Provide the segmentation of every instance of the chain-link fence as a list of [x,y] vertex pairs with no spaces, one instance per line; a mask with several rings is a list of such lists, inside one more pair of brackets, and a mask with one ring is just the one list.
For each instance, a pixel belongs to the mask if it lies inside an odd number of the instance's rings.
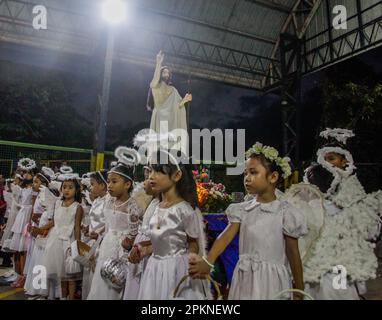
[[[90,171],[95,170],[95,163],[93,155],[93,150],[89,149],[71,148],[67,147],[55,146],[0,140],[0,173],[6,177],[10,177],[17,166],[18,160],[25,157],[35,160],[38,166],[47,166],[57,171],[61,165],[65,163],[73,168],[73,170],[81,175]],[[195,169],[205,167],[209,170],[210,177],[213,181],[223,183],[227,188],[227,192],[240,191],[244,192],[242,175],[228,176],[226,173],[227,164],[213,164],[195,165]],[[116,160],[114,156],[114,152],[109,151],[105,151],[104,156],[104,169],[110,169],[112,162]],[[143,166],[141,165],[136,167],[134,177],[135,181],[143,181],[144,177],[144,173]]]
[[0,173],[9,178],[17,166],[18,160],[24,157],[27,157],[35,160],[38,166],[47,166],[57,170],[64,163],[72,167],[75,172],[82,174],[90,171],[92,167],[92,150],[84,149],[42,145],[0,140]]

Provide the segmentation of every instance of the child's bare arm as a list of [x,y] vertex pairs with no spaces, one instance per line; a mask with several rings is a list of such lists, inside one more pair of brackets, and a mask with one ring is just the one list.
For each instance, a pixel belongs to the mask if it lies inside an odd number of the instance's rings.
[[189,252],[192,253],[198,254],[199,250],[199,246],[197,240],[197,239],[192,238],[188,237],[187,240],[188,240]]
[[54,220],[52,219],[48,221],[47,224],[46,224],[39,229],[43,230],[47,230],[51,229],[54,225]]
[[[298,244],[298,239],[290,237],[285,235],[286,247],[286,254],[289,262],[293,277],[294,283],[294,289],[304,290],[303,273],[303,269],[299,251]],[[295,300],[302,299],[301,294],[295,292],[294,297]]]
[[81,225],[83,213],[83,209],[80,205],[79,207],[78,205],[75,218],[75,224],[74,231],[75,239],[78,241],[82,240],[81,239]]
[[235,236],[239,231],[240,227],[240,223],[230,223],[226,228],[219,236],[215,241],[211,249],[208,254],[207,259],[209,262],[213,264],[220,255],[226,248],[234,238]]
[[190,260],[189,271],[190,275],[196,277],[210,273],[211,266],[209,264],[213,265],[222,252],[223,252],[239,231],[240,229],[240,223],[230,223],[226,228],[215,241],[213,245],[206,258],[208,262],[204,261],[201,257],[197,257],[193,256]]

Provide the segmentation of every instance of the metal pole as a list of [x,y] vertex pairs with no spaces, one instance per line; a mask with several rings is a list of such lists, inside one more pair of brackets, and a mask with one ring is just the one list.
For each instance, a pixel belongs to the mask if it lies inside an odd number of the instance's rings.
[[362,28],[364,24],[363,21],[362,13],[361,12],[362,10],[361,1],[359,0],[356,1],[357,10],[357,14],[358,26],[360,30],[360,43],[361,47],[364,47],[365,45],[365,38],[364,32]]
[[300,148],[301,144],[301,117],[302,109],[301,111],[302,105],[302,68],[303,64],[302,57],[302,44],[305,38],[297,40],[295,49],[297,53],[296,58],[296,63],[297,67],[296,74],[296,90],[295,94],[296,102],[296,133],[295,142],[296,140],[295,149],[295,164],[299,173],[301,170]]
[[102,95],[100,99],[100,109],[99,120],[97,129],[96,134],[96,153],[96,170],[104,169],[104,156],[106,136],[107,116],[109,104],[110,87],[112,70],[112,65],[114,46],[114,31],[112,27],[109,27],[107,38],[107,45],[105,57],[104,75],[103,80]]
[[334,59],[334,55],[333,38],[333,32],[331,23],[331,15],[330,4],[330,0],[326,0],[325,5],[326,9],[327,21],[328,33],[329,39],[329,43],[330,55],[332,61]]
[[288,130],[286,125],[288,122],[288,114],[287,110],[288,106],[287,95],[287,80],[286,78],[288,73],[286,65],[287,64],[286,59],[286,51],[284,39],[283,35],[280,35],[280,46],[279,44],[280,52],[281,75],[281,103],[282,123],[283,145],[283,155],[287,155],[289,150],[288,145]]

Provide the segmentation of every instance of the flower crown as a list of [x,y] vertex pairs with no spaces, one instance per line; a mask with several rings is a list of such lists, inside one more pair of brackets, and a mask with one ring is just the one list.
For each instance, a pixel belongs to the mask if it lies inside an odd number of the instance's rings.
[[290,176],[292,172],[291,167],[289,163],[292,160],[288,157],[284,157],[284,158],[279,157],[279,153],[275,148],[268,146],[266,146],[259,142],[256,142],[251,148],[246,151],[246,155],[247,159],[253,155],[253,154],[257,154],[258,155],[262,154],[269,160],[275,163],[282,171],[283,172],[282,177],[285,179]]

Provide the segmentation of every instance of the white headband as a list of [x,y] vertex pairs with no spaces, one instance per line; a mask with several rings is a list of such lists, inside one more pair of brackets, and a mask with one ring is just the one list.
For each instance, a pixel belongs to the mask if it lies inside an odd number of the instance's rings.
[[[128,179],[133,182],[133,179],[129,176],[128,175],[121,172],[115,170],[120,166],[117,164],[118,165],[110,169],[111,170],[107,173],[114,173],[122,176]],[[123,165],[125,164],[121,164],[119,165]]]
[[103,182],[107,185],[107,182],[100,171],[96,171],[96,174],[101,178]]
[[[41,172],[37,174],[45,179],[49,184],[51,179],[52,181],[55,177],[55,174],[53,170],[50,168],[45,166],[41,168]],[[48,179],[49,177],[50,179],[50,180]]]

